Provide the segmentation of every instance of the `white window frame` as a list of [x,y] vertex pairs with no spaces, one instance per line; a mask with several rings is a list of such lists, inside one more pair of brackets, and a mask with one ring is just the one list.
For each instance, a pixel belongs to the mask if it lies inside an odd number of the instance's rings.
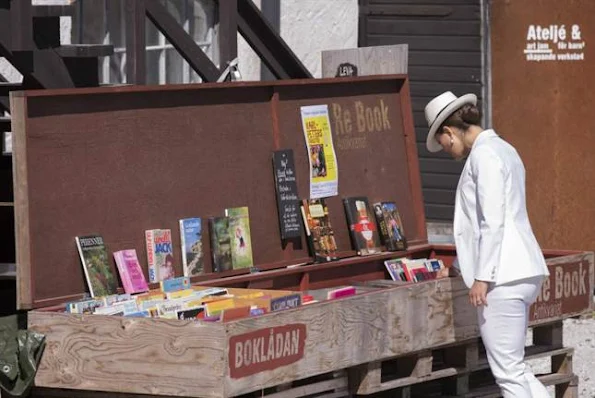
[[[114,44],[114,55],[110,57],[104,57],[101,63],[101,73],[100,80],[101,84],[126,84],[126,60],[124,6],[124,1],[118,0],[104,0],[104,33],[103,44]],[[146,64],[146,77],[150,75],[150,68],[157,68],[158,84],[168,84],[173,82],[168,81],[168,74],[174,66],[167,63],[167,53],[172,51],[177,52],[173,45],[168,42],[162,33],[158,31],[158,44],[146,46],[146,53],[155,52],[159,53],[157,65]],[[201,7],[196,0],[186,0],[184,16],[182,25],[185,31],[192,35],[198,26],[194,26],[196,19],[195,7]],[[217,37],[214,26],[208,27],[207,40],[203,41],[195,41],[210,59],[216,64],[217,53],[216,48]],[[202,82],[201,78],[190,66],[186,61],[182,59],[181,79],[174,79],[179,83],[193,83]],[[113,6],[119,7],[119,12],[110,12],[108,2]],[[148,23],[146,29],[158,29]],[[116,65],[116,73],[111,69],[114,64]]]

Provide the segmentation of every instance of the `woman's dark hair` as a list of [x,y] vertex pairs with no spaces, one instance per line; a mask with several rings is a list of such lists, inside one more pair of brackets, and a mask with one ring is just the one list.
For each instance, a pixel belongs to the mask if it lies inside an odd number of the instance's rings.
[[469,104],[465,104],[453,113],[445,120],[437,131],[438,135],[442,133],[445,126],[449,126],[457,128],[462,130],[466,130],[472,125],[480,125],[481,121],[481,113],[477,106]]

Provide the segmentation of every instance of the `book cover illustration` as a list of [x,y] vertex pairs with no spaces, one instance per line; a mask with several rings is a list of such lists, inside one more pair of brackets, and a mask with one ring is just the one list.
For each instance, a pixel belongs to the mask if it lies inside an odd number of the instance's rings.
[[142,271],[141,266],[138,260],[137,254],[135,249],[126,249],[128,250],[115,251],[113,254],[123,287],[125,292],[129,294],[132,294],[149,291],[149,288],[144,275]]
[[334,231],[331,225],[328,208],[324,199],[303,199],[301,208],[309,247],[312,254],[317,262],[321,262],[331,261],[337,258],[337,247],[334,235]]
[[385,260],[384,263],[387,270],[393,281],[407,281],[403,268],[402,263],[402,259],[391,259],[389,260]]
[[83,267],[85,276],[91,297],[97,297],[110,295],[117,293],[117,283],[116,278],[111,269],[107,250],[102,236],[96,235],[91,235],[87,236],[80,236],[75,237],[76,244]]
[[202,227],[201,218],[187,218],[179,220],[182,254],[183,275],[187,277],[202,274],[204,269],[202,238]]
[[352,244],[358,255],[367,255],[381,252],[380,239],[373,214],[370,209],[367,197],[350,197],[343,200],[347,220],[349,227]]
[[221,272],[231,270],[232,268],[231,242],[229,230],[229,217],[213,217],[209,219],[211,250],[213,265],[213,272]]
[[229,208],[224,211],[229,220],[229,230],[231,245],[231,249],[232,265],[233,269],[253,267],[253,262],[250,227],[248,207],[238,207],[236,208]]
[[155,229],[145,231],[146,245],[148,263],[149,277],[149,281],[152,283],[156,283],[163,280],[175,277],[173,250],[171,231],[170,229]]
[[374,204],[374,212],[379,225],[382,241],[388,251],[392,251],[407,250],[407,241],[404,232],[402,221],[397,207],[394,202],[379,202]]

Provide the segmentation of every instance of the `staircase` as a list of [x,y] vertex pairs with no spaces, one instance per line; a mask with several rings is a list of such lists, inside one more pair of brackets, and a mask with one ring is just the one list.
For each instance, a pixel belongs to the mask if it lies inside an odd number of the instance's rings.
[[[60,16],[74,16],[75,5],[32,5],[30,0],[0,0],[0,57],[4,58],[24,76],[20,83],[8,82],[0,75],[0,136],[3,140],[4,133],[11,131],[11,120],[9,115],[4,116],[4,112],[10,112],[9,93],[16,90],[61,88],[90,87],[99,86],[99,57],[112,55],[114,48],[110,45],[60,45]],[[4,278],[2,268],[15,263],[12,163],[10,154],[0,154],[0,279]]]

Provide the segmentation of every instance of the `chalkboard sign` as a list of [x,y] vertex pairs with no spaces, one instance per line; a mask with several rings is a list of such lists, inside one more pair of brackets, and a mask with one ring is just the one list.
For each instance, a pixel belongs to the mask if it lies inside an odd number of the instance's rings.
[[298,195],[294,162],[293,149],[275,151],[273,155],[273,164],[277,202],[281,240],[300,237],[302,233],[301,215]]

